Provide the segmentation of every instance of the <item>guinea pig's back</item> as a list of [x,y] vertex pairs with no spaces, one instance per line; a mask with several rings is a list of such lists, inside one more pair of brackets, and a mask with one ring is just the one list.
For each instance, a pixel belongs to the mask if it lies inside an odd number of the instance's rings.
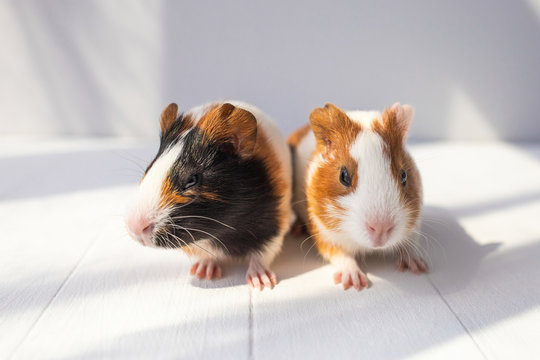
[[239,101],[227,101],[235,106],[250,112],[256,117],[258,126],[257,130],[257,140],[254,152],[254,156],[263,160],[278,194],[281,196],[281,222],[283,231],[287,231],[293,219],[291,210],[292,182],[293,175],[292,172],[291,156],[285,139],[275,122],[267,115],[255,106]]
[[308,180],[307,178],[310,165],[315,151],[316,143],[314,135],[309,124],[297,130],[290,135],[288,139],[288,143],[290,147],[292,155],[294,171],[293,178],[293,195],[292,199],[293,209],[298,217],[303,223],[307,223],[308,218],[307,211],[306,186]]

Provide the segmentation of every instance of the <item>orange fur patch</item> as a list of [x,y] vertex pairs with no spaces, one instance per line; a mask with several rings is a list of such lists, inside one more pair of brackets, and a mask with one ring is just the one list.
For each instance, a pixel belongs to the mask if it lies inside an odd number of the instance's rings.
[[202,191],[204,192],[199,192],[199,196],[209,200],[219,201],[223,201],[217,194],[209,191]]
[[240,157],[249,157],[252,153],[257,140],[257,122],[253,114],[243,109],[236,107],[229,103],[225,103],[220,106],[217,106],[208,111],[200,120],[197,125],[203,131],[203,141],[213,141],[221,143],[228,143],[234,146],[234,150],[238,153]]
[[325,259],[329,260],[335,256],[344,254],[345,252],[341,247],[331,244],[328,243],[322,240],[320,236],[315,236],[315,240],[314,241],[317,248],[319,252]]
[[[167,177],[162,184],[161,193],[160,208],[170,207],[176,204],[183,204],[187,203],[193,199],[190,198],[177,193],[175,190],[173,185]],[[189,194],[189,189],[185,194]]]
[[216,201],[222,201],[222,199],[216,194],[210,191],[204,191],[198,192],[189,189],[182,194],[179,194],[174,188],[174,187],[168,178],[162,183],[161,194],[160,208],[164,208],[172,206],[176,204],[184,204],[189,202],[193,200],[193,197],[201,197],[205,199]]
[[311,129],[310,124],[307,124],[290,134],[288,138],[287,142],[291,148],[292,149],[296,148],[309,132]]
[[354,141],[359,133],[362,129],[360,125],[350,120],[346,113],[333,104],[327,103],[324,108],[318,108],[312,111],[310,118],[310,124],[316,138],[317,146],[317,152],[326,157],[335,155],[340,153],[343,148],[347,150]]

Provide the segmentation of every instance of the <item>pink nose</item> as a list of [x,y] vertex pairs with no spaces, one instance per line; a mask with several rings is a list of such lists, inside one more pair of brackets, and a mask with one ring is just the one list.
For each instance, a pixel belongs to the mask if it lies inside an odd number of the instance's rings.
[[387,218],[379,218],[366,222],[366,226],[369,235],[374,247],[381,247],[385,245],[389,238],[395,226],[394,222]]
[[129,215],[126,221],[126,224],[129,232],[135,239],[141,243],[146,246],[152,245],[151,237],[154,227],[154,223],[149,218],[142,215]]

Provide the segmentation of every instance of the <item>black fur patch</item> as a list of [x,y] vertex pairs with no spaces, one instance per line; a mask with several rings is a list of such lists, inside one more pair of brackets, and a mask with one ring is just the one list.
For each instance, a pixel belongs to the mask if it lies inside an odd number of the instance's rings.
[[[176,205],[171,214],[173,224],[156,229],[153,242],[162,247],[180,247],[184,245],[196,243],[200,240],[209,240],[213,246],[234,257],[242,257],[254,252],[262,251],[265,244],[278,234],[279,225],[278,221],[280,196],[275,193],[265,166],[262,160],[252,158],[242,160],[237,155],[228,153],[224,144],[202,143],[202,133],[195,127],[187,133],[182,141],[183,150],[168,174],[169,180],[179,194],[191,199],[188,203]],[[156,159],[163,154],[166,148],[178,142],[178,135],[173,132],[180,127],[175,125],[170,128],[171,133],[162,134],[160,148]],[[189,192],[183,193],[186,183],[190,181],[193,175],[197,175],[197,184],[190,188]],[[183,121],[181,116],[178,121]]]
[[150,169],[158,158],[163,154],[166,149],[175,144],[180,140],[182,134],[186,131],[186,127],[188,120],[185,118],[183,113],[178,116],[177,120],[169,128],[166,132],[161,132],[160,137],[160,146],[157,154],[147,167],[145,171],[145,175]]

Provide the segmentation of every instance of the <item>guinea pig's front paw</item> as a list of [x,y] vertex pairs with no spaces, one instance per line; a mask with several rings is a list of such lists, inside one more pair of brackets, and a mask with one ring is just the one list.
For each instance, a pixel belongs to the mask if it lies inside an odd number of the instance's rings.
[[360,290],[369,286],[369,281],[367,277],[357,265],[353,266],[344,266],[338,269],[334,274],[334,283],[337,284],[342,283],[344,290],[348,290],[351,286],[357,290]]
[[251,259],[249,263],[248,269],[246,275],[246,280],[249,285],[254,288],[257,288],[262,291],[266,287],[271,289],[277,284],[277,280],[275,274],[266,266],[260,261],[255,259]]
[[221,278],[222,272],[220,265],[216,261],[212,259],[203,259],[196,261],[193,265],[190,270],[190,274],[195,276],[200,279],[206,278],[210,280],[214,278]]
[[409,256],[404,256],[399,258],[397,262],[397,266],[400,271],[405,271],[409,270],[415,274],[425,273],[428,272],[428,265],[421,257],[417,256],[407,257]]

